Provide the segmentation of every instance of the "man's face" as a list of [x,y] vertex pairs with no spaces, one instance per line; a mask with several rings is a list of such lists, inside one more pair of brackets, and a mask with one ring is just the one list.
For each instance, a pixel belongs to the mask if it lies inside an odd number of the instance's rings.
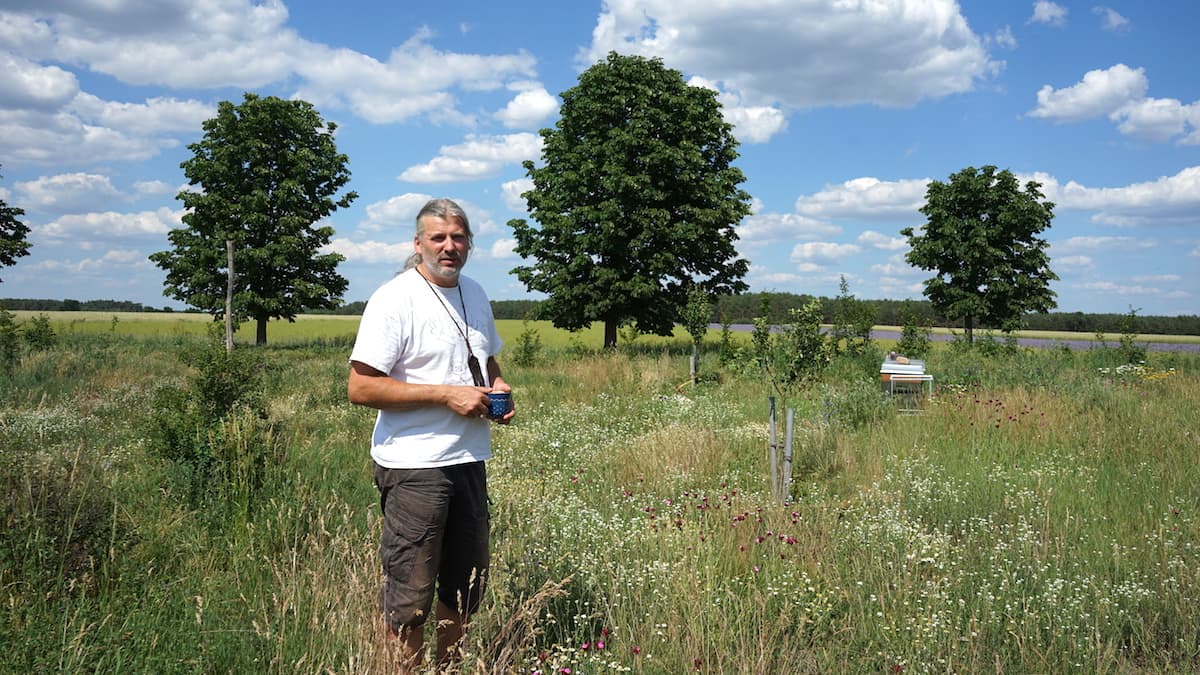
[[421,264],[427,273],[427,278],[434,283],[447,287],[456,285],[461,268],[465,265],[469,251],[469,237],[467,231],[457,219],[448,220],[437,216],[427,216],[422,219],[421,233],[414,238],[414,245],[417,253],[421,255]]

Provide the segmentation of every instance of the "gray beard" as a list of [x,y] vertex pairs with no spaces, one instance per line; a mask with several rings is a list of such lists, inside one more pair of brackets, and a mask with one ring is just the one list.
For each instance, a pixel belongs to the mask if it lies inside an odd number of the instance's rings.
[[438,265],[436,260],[432,262],[422,260],[421,264],[423,265],[425,269],[431,276],[446,280],[456,281],[460,275],[461,268],[450,270],[445,269]]

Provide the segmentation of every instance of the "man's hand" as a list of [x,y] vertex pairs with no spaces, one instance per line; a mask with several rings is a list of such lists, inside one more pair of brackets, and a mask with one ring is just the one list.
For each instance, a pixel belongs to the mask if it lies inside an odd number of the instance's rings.
[[[511,393],[512,389],[498,374],[492,378],[492,387],[491,391],[502,392],[507,392]],[[492,420],[500,424],[508,424],[515,415],[515,403],[512,403],[508,412],[501,418]]]
[[468,417],[486,417],[490,409],[488,396],[489,388],[485,387],[461,386],[448,386],[445,403],[451,410],[460,415]]

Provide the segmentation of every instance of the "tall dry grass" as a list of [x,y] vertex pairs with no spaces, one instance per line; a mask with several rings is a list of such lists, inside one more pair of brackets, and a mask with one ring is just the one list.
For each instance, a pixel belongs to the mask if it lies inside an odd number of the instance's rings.
[[[1027,352],[995,356],[937,351],[928,360],[940,386],[922,415],[899,416],[861,364],[836,364],[835,377],[790,389],[783,404],[796,410],[795,477],[786,504],[775,500],[767,480],[766,409],[773,388],[750,368],[720,369],[706,353],[699,386],[688,385],[687,351],[664,346],[601,355],[552,350],[539,365],[505,368],[516,389],[518,423],[497,430],[492,463],[493,562],[487,599],[463,644],[465,672],[697,672],[1186,672],[1200,667],[1200,576],[1200,496],[1194,416],[1200,405],[1200,362],[1177,354],[1117,372],[1106,353]],[[286,450],[258,510],[236,520],[192,507],[177,493],[173,467],[151,452],[144,425],[158,385],[186,383],[188,340],[74,335],[53,352],[30,356],[0,388],[0,446],[5,492],[0,671],[385,673],[393,662],[377,614],[379,519],[366,445],[374,415],[344,401],[345,349],[316,342],[266,349],[265,412]]]

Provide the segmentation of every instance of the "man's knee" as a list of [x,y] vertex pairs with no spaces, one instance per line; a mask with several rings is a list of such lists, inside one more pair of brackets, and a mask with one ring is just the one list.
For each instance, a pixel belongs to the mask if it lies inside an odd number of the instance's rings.
[[385,580],[381,593],[381,608],[389,629],[396,633],[409,629],[419,629],[427,622],[434,595],[431,584],[426,592],[414,592],[412,588],[400,583],[389,577]]

